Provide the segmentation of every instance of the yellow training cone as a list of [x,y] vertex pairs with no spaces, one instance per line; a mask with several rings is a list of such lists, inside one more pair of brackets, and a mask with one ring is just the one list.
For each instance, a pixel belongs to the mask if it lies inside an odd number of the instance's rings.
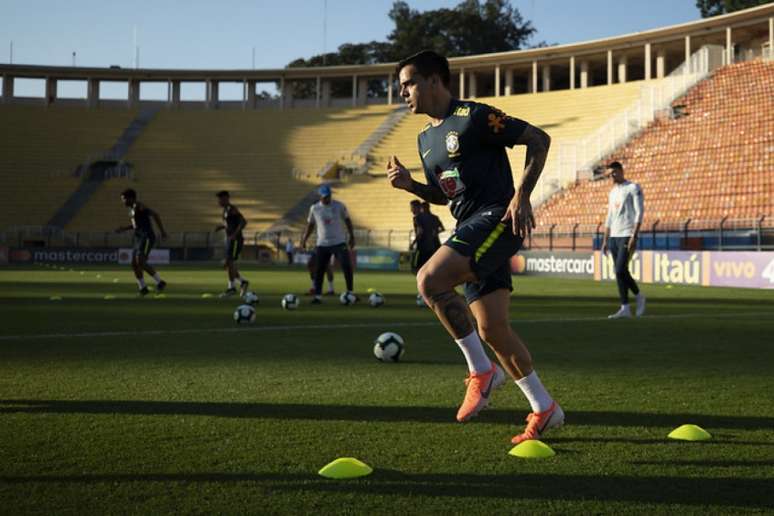
[[62,299],[62,297],[60,296],[51,296],[50,299],[52,301],[61,301]]
[[156,299],[165,299],[166,297],[166,295],[162,293],[158,293],[160,294],[155,294],[154,297]]
[[509,451],[509,455],[511,455],[522,458],[548,458],[552,457],[556,454],[552,448],[539,440],[527,440],[517,445]]
[[107,294],[109,295],[105,295],[103,299],[107,300],[111,300],[116,298],[116,296],[115,295]]
[[118,283],[119,282],[119,278],[113,278],[112,282],[114,283]]
[[201,293],[201,298],[205,298],[204,299],[208,298],[212,298],[214,296],[210,293],[203,293],[202,295]]
[[668,433],[668,437],[672,439],[690,441],[699,441],[711,439],[711,434],[699,426],[691,424],[685,424]]
[[372,473],[373,469],[366,464],[355,458],[339,458],[328,464],[319,470],[318,474],[324,477],[332,479],[348,479],[366,476]]

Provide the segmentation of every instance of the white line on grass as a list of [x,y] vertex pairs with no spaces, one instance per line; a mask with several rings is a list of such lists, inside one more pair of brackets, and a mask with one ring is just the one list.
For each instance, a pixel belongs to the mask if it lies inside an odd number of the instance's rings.
[[[0,341],[75,338],[122,337],[138,337],[195,334],[204,333],[237,333],[306,330],[324,330],[370,328],[382,322],[369,322],[367,323],[336,323],[330,324],[255,326],[251,327],[234,327],[148,330],[134,331],[116,331],[15,335],[0,335]],[[712,319],[755,318],[772,315],[772,312],[748,312],[746,313],[720,314],[698,313],[651,315],[644,317],[645,320],[662,319],[686,319],[705,318]],[[607,317],[566,317],[568,318],[534,319],[514,319],[510,322],[517,326],[523,324],[561,323],[587,322],[608,321]],[[439,325],[438,321],[397,321],[383,324],[392,327],[426,327]],[[617,324],[614,320],[610,324]]]

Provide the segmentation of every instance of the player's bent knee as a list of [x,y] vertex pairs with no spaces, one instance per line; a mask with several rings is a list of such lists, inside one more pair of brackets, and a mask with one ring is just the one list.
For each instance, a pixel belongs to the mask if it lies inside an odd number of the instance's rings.
[[417,272],[417,288],[420,294],[428,301],[433,296],[448,289],[442,283],[438,274],[432,269],[425,265]]

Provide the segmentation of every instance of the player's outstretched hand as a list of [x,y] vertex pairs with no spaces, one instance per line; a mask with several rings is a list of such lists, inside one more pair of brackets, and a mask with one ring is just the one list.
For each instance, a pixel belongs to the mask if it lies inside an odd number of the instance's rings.
[[400,189],[409,190],[411,187],[412,181],[410,173],[403,165],[396,156],[392,155],[389,159],[387,166],[387,172],[388,178],[392,187]]
[[510,220],[512,228],[513,234],[526,238],[536,226],[531,204],[530,199],[517,193],[512,199],[505,214],[501,220],[503,222]]

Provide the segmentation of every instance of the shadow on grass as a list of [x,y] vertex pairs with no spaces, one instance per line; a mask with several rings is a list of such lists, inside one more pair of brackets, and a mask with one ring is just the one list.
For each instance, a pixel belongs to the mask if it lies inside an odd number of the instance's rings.
[[587,501],[591,500],[655,504],[678,504],[711,506],[770,507],[770,479],[760,479],[649,476],[533,474],[404,474],[396,471],[376,469],[372,476],[362,479],[346,481],[331,481],[309,474],[231,473],[125,474],[0,476],[0,484],[80,484],[156,482],[165,483],[257,483],[256,487],[265,487],[274,491],[335,493],[405,497],[496,498],[518,500]]
[[[239,418],[304,420],[410,422],[425,423],[453,423],[456,407],[387,406],[330,405],[318,404],[167,401],[101,400],[60,400],[4,399],[0,401],[0,414],[106,414],[129,415],[182,415]],[[627,427],[672,427],[689,422],[713,429],[717,428],[750,430],[774,428],[774,417],[728,416],[688,413],[671,414],[642,412],[576,411],[569,410],[567,418],[568,424],[584,426]],[[516,411],[492,409],[482,413],[477,422],[487,424],[514,424],[518,420]]]

